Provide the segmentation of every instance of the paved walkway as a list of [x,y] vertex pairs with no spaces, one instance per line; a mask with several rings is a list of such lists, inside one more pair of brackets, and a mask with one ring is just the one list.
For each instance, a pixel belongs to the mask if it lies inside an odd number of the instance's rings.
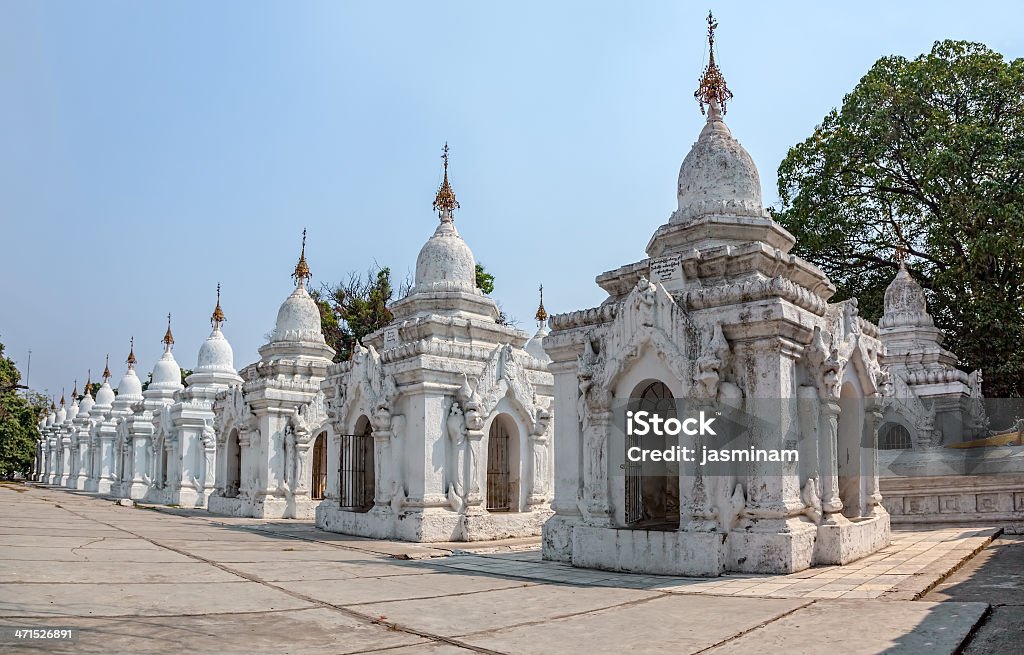
[[[535,551],[446,556],[448,548],[375,541],[322,532],[303,522],[272,522],[122,507],[91,495],[32,486],[0,485],[0,626],[77,628],[77,641],[0,642],[0,652],[107,653],[379,653],[383,655],[470,653],[749,653],[821,653],[823,647],[842,653],[953,653],[987,610],[986,603],[899,600],[916,596],[991,537],[991,531],[965,530],[899,533],[889,549],[850,567],[824,567],[791,576],[732,576],[711,580],[626,575],[582,570],[541,560]],[[499,544],[506,551],[526,544]]]

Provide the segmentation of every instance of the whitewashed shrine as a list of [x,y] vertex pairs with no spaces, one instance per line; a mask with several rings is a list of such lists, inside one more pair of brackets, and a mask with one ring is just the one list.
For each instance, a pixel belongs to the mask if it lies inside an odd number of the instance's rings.
[[409,295],[391,304],[394,323],[366,337],[351,360],[329,366],[323,385],[330,422],[316,437],[313,478],[321,480],[326,494],[316,510],[317,526],[328,530],[366,536],[424,542],[468,541],[538,534],[549,514],[550,480],[551,376],[545,371],[546,363],[524,350],[529,335],[518,329],[498,322],[499,311],[494,301],[476,287],[476,259],[454,226],[454,212],[459,206],[448,179],[448,153],[445,145],[444,178],[433,205],[441,221],[416,258],[415,286]]
[[[876,452],[862,444],[876,440],[880,343],[877,328],[857,315],[856,302],[827,303],[835,288],[818,268],[789,253],[795,239],[764,211],[757,167],[722,119],[730,93],[714,60],[713,24],[709,16],[711,57],[696,95],[708,120],[679,170],[676,210],[648,241],[647,258],[599,275],[596,282],[609,294],[601,306],[552,317],[544,343],[555,379],[555,516],[544,526],[543,557],[584,567],[665,574],[714,576],[726,571],[777,573],[798,571],[816,564],[843,564],[889,544],[889,516],[879,502]],[[782,429],[748,430],[740,447],[766,450],[799,449],[799,461],[782,464],[748,462],[735,475],[704,475],[699,467],[679,468],[655,479],[635,477],[629,467],[611,467],[623,454],[613,452],[613,410],[617,403],[655,407],[674,400],[739,407],[754,415],[771,406]],[[677,445],[700,448],[699,438],[680,435]]]
[[210,511],[232,515],[265,518],[312,518],[315,505],[310,489],[312,436],[325,420],[323,395],[319,389],[335,351],[326,344],[322,331],[319,309],[305,287],[311,275],[305,256],[305,230],[301,254],[293,274],[296,287],[279,308],[276,325],[269,342],[259,349],[261,360],[240,370],[242,383],[218,394],[214,408],[216,419],[210,434],[217,435],[215,488],[209,502]]

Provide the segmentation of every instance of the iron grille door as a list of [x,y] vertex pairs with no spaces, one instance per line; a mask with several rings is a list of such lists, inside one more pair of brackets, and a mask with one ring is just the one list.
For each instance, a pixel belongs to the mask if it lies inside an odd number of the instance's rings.
[[487,510],[496,512],[511,511],[512,506],[510,478],[509,435],[507,431],[498,427],[498,429],[492,428],[488,443],[487,480]]
[[371,434],[361,435],[340,435],[339,499],[341,508],[359,512],[366,512],[372,507],[374,500],[373,439]]

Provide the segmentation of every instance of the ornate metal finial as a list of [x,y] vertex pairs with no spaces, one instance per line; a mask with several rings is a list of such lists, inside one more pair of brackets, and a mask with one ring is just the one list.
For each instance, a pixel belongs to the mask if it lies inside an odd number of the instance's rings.
[[538,325],[543,325],[547,321],[548,315],[545,309],[543,301],[543,285],[541,284],[539,288],[540,298],[539,306],[537,311],[535,315]]
[[174,339],[171,330],[171,313],[168,313],[167,318],[167,329],[162,341],[165,345],[165,350],[169,351],[172,344],[174,344]]
[[311,278],[311,274],[310,269],[306,261],[305,256],[306,235],[307,235],[306,229],[304,227],[302,241],[302,247],[300,257],[293,272],[292,276],[295,280],[297,284],[302,284]]
[[449,147],[446,141],[443,150],[442,158],[443,162],[444,174],[442,183],[438,190],[433,203],[433,209],[438,212],[442,219],[451,217],[452,212],[460,207],[449,181],[448,175],[449,159]]
[[136,362],[136,358],[134,354],[134,337],[131,337],[130,342],[130,352],[126,361],[129,369],[133,369]]
[[65,406],[65,389],[66,388],[62,387],[62,394],[60,400],[60,406],[63,407]]
[[56,411],[57,407],[53,397],[51,395],[51,411]]
[[85,391],[83,395],[91,395],[91,368],[87,370],[87,382],[85,387]]
[[694,95],[698,102],[702,115],[705,113],[705,105],[707,105],[709,117],[713,117],[720,109],[721,114],[726,114],[726,103],[733,98],[733,94],[728,88],[723,75],[715,61],[714,48],[714,32],[718,25],[710,11],[707,18],[708,27],[709,61],[699,82],[698,88]]
[[215,308],[211,317],[211,323],[214,328],[218,328],[226,319],[221,307],[220,302],[221,286],[219,282],[217,285],[217,300]]
[[901,243],[895,249],[894,259],[898,262],[900,268],[905,268],[907,262],[909,258],[909,251],[905,244]]
[[109,368],[109,352],[106,356],[104,370],[102,376],[104,382],[108,382],[111,375]]
[[78,391],[77,383],[77,379],[74,380],[74,385],[72,395],[73,402],[76,400],[79,394]]

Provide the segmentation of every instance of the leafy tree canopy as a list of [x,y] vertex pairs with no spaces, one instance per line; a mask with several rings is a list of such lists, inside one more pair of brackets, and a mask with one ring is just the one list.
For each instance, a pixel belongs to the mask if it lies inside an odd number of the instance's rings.
[[981,44],[958,41],[940,41],[928,53],[911,60],[897,56],[880,58],[844,100],[841,109],[831,111],[808,139],[792,148],[779,168],[778,187],[783,206],[775,217],[798,238],[794,252],[820,266],[838,287],[837,300],[857,296],[863,315],[876,321],[882,313],[884,291],[898,269],[899,253],[906,252],[910,271],[925,288],[935,323],[950,336],[946,345],[960,356],[964,369],[984,368],[987,396],[1024,395],[1024,271],[1024,59],[1010,61]]
[[47,399],[39,394],[29,393],[23,395],[18,393],[17,387],[21,380],[21,375],[13,361],[4,355],[4,345],[0,342],[0,477],[9,478],[16,474],[26,475],[30,472],[35,453],[35,446],[39,435],[37,424],[48,405]]

